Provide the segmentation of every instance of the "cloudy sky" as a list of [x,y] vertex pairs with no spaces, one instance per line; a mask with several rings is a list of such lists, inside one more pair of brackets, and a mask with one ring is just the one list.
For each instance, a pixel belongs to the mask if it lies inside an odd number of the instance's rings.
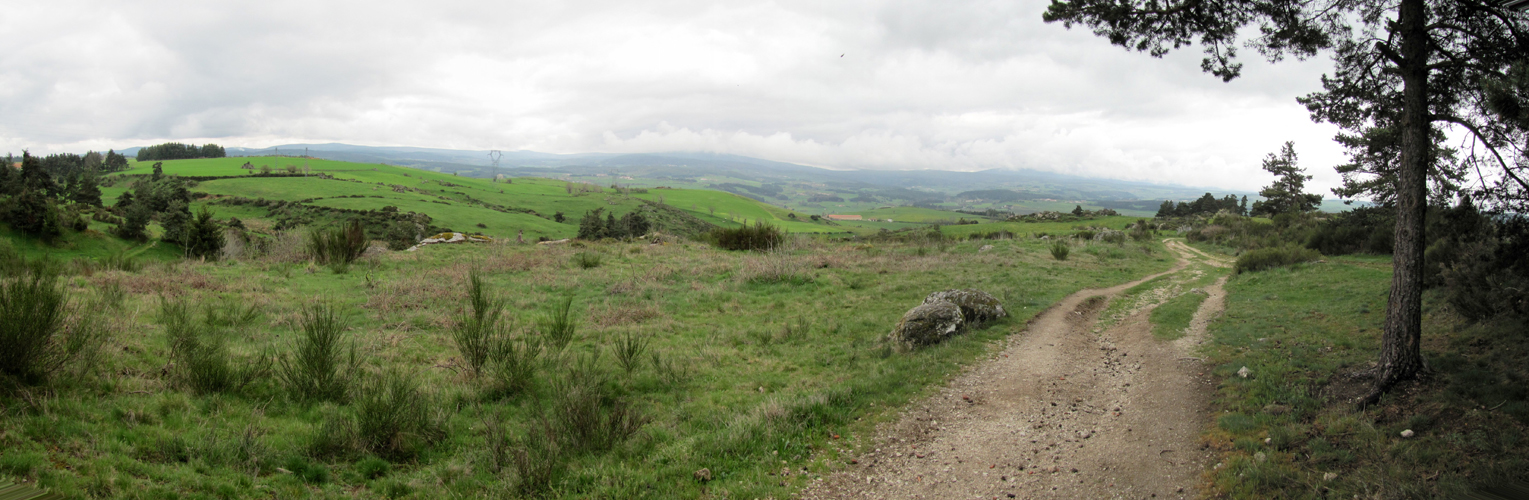
[[54,152],[139,146],[170,140],[252,147],[298,142],[340,142],[363,145],[577,152],[715,151],[841,169],[944,169],[1027,168],[1085,175],[1253,191],[1270,179],[1259,167],[1262,157],[1291,139],[1322,192],[1339,182],[1330,166],[1343,161],[1330,126],[1314,124],[1293,98],[1318,89],[1327,61],[1267,63],[1249,57],[1243,78],[1227,84],[1200,71],[1197,47],[1159,59],[1113,47],[1086,31],[1041,22],[1046,0],[839,2],[808,1],[416,2],[149,2],[22,0],[0,11],[0,150]]

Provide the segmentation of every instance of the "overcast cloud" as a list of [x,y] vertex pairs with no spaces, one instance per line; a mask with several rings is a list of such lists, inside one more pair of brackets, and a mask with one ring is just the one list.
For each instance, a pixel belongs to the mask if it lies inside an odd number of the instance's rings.
[[841,169],[945,169],[1026,168],[1084,175],[1253,191],[1270,180],[1259,168],[1262,157],[1291,139],[1322,192],[1339,181],[1330,167],[1343,159],[1330,126],[1314,124],[1293,98],[1317,90],[1327,61],[1264,63],[1249,49],[1243,78],[1227,84],[1200,71],[1197,47],[1159,59],[1119,49],[1085,31],[1040,22],[1047,1],[759,2],[295,2],[134,2],[56,0],[11,2],[0,14],[0,148],[44,153],[139,146],[170,140],[252,147],[298,142],[340,142],[365,145],[576,152],[713,151]]

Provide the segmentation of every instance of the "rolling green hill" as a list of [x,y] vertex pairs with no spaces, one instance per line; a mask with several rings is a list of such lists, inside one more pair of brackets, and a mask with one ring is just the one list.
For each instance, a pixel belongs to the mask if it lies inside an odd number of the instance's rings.
[[[477,232],[497,237],[513,237],[523,230],[527,238],[566,238],[577,234],[579,222],[586,212],[601,209],[620,215],[640,207],[661,205],[717,226],[764,222],[798,233],[848,233],[875,230],[810,221],[804,213],[793,221],[791,211],[727,192],[689,189],[613,189],[607,186],[539,178],[517,178],[508,183],[388,165],[286,157],[243,157],[167,161],[162,163],[163,174],[194,178],[193,193],[206,193],[194,205],[208,205],[222,218],[260,219],[268,216],[260,206],[272,201],[297,202],[305,206],[354,210],[380,210],[385,207],[429,215],[436,226],[458,231]],[[112,177],[151,175],[152,162],[133,162],[129,169]],[[128,188],[128,181],[103,188],[103,197],[109,204]],[[268,166],[277,176],[254,175]],[[566,217],[562,223],[554,220],[558,212]],[[286,174],[289,167],[305,175]],[[241,168],[247,161],[254,169]]]

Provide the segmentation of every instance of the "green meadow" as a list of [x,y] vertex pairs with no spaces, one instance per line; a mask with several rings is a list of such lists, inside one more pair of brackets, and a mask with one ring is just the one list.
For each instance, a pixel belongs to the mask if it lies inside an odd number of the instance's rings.
[[[400,211],[429,214],[436,225],[464,232],[477,232],[496,237],[513,237],[524,231],[527,238],[563,239],[577,234],[579,221],[586,212],[601,209],[621,215],[641,205],[644,200],[675,208],[713,225],[726,227],[763,222],[797,233],[827,233],[850,232],[845,228],[810,221],[805,213],[792,220],[791,211],[725,192],[684,189],[629,190],[553,179],[517,178],[507,183],[395,166],[285,157],[240,157],[228,158],[163,161],[164,174],[191,177],[233,177],[199,181],[191,190],[212,195],[197,202],[197,206],[208,204],[224,218],[237,209],[218,200],[230,197],[297,202],[312,206],[375,211],[391,205]],[[298,177],[259,177],[250,175],[268,166],[275,173],[285,173],[289,165],[309,175]],[[152,162],[133,162],[130,169],[113,175],[117,177],[151,174]],[[109,203],[127,189],[127,182],[103,188],[103,200]],[[560,211],[567,220],[560,223],[553,220]],[[255,170],[239,168],[248,161]]]
[[[342,274],[316,265],[298,248],[277,248],[257,259],[147,263],[140,271],[90,270],[61,278],[79,324],[95,324],[104,333],[90,363],[71,363],[55,375],[51,384],[16,388],[15,396],[0,399],[0,477],[29,480],[69,498],[790,498],[799,487],[841,466],[869,441],[875,425],[897,417],[897,408],[985,357],[1028,319],[1077,288],[1107,286],[1170,268],[1174,260],[1159,243],[1084,244],[1065,262],[1050,257],[1048,242],[1037,238],[958,241],[949,238],[860,243],[793,235],[784,247],[768,253],[722,251],[697,242],[436,245],[409,252],[370,253]],[[1012,316],[932,348],[898,351],[884,339],[902,314],[931,292],[948,288],[981,288],[1001,299]],[[499,303],[505,335],[549,348],[525,363],[524,385],[508,388],[490,373],[475,373],[455,335],[471,318],[469,277],[475,273]],[[326,401],[304,400],[280,374],[313,323],[314,305],[326,305],[344,321],[341,346],[355,349],[355,363],[340,370],[350,382],[348,396]],[[239,384],[209,386],[186,377],[197,358],[176,358],[187,327],[220,349],[233,374],[256,373]],[[602,395],[580,407],[570,386]]]

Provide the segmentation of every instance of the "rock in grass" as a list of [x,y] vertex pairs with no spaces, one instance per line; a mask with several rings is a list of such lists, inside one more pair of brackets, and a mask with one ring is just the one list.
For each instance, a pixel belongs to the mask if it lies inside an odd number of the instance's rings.
[[961,308],[955,304],[947,301],[938,301],[917,306],[905,313],[890,336],[890,340],[912,348],[938,343],[958,333],[963,325],[964,317]]
[[1248,367],[1244,366],[1235,373],[1242,378],[1246,378],[1251,374],[1251,370]]
[[960,308],[965,322],[975,324],[991,321],[1007,316],[1006,312],[1003,308],[1000,301],[991,295],[982,291],[974,289],[953,289],[934,292],[927,296],[923,303],[928,304],[942,301],[952,303]]

